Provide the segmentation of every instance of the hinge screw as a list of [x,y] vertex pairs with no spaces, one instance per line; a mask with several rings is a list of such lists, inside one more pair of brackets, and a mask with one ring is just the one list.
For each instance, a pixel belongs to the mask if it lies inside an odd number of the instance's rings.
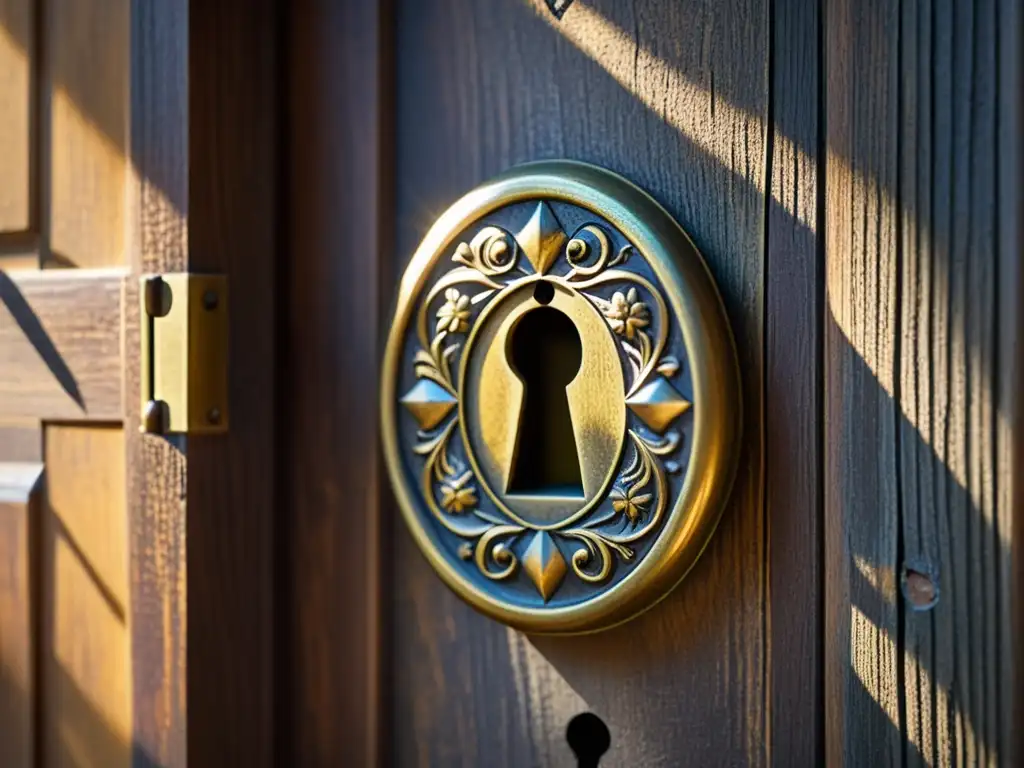
[[207,414],[207,419],[209,423],[215,425],[219,423],[221,419],[221,413],[219,408],[214,407],[210,409]]
[[203,305],[206,310],[213,310],[218,306],[219,300],[217,292],[211,289],[206,291],[203,296]]
[[143,422],[143,430],[145,433],[162,435],[166,433],[169,425],[169,411],[167,403],[161,400],[150,400],[145,405],[142,422]]
[[170,312],[172,301],[172,295],[170,287],[159,275],[146,279],[144,285],[145,311],[150,317],[157,318],[166,316]]

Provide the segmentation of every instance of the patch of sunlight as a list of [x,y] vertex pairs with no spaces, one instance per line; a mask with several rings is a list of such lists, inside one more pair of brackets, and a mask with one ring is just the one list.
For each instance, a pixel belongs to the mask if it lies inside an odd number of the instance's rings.
[[[564,728],[573,717],[589,709],[587,702],[578,694],[553,665],[529,640],[527,636],[507,627],[507,640],[510,660],[516,692],[515,700],[518,707],[520,720],[528,725],[532,743],[546,745],[548,754],[563,756],[565,764],[570,764],[575,758],[565,739]],[[559,724],[560,728],[552,729],[552,723]]]
[[872,563],[865,557],[855,554],[854,558],[855,566],[864,579],[890,604],[894,604],[896,597],[896,583],[894,569],[887,565],[880,566]]
[[[616,82],[650,110],[661,117],[691,143],[738,176],[755,185],[762,194],[769,192],[779,205],[811,232],[816,229],[814,194],[795,195],[781,183],[769,191],[765,189],[764,174],[752,179],[747,152],[737,151],[736,137],[743,135],[758,136],[763,143],[766,130],[765,117],[729,103],[722,95],[692,81],[645,46],[638,47],[633,35],[581,0],[576,0],[560,22],[552,15],[543,0],[529,0],[534,11],[558,33],[606,71]],[[776,149],[781,152],[787,167],[799,162],[800,167],[814,168],[816,159],[808,156],[788,138],[775,136]],[[665,94],[672,94],[673,100],[684,105],[682,109],[666,110]]]
[[[30,179],[29,158],[31,116],[31,100],[30,93],[32,68],[19,37],[28,38],[32,33],[27,12],[24,19],[18,18],[8,22],[19,28],[12,30],[0,24],[0,114],[3,118],[0,122],[0,179],[4,180],[0,187],[0,230],[24,230],[29,224]],[[20,6],[15,2],[15,10]]]

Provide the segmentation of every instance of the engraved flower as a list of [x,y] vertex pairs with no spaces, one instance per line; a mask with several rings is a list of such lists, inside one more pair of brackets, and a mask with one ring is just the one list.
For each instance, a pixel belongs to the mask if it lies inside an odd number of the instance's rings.
[[476,506],[478,500],[475,489],[471,486],[465,484],[472,474],[468,473],[457,479],[447,479],[441,485],[441,505],[448,512],[452,514],[459,514]]
[[466,331],[469,327],[468,320],[470,313],[469,307],[470,301],[469,297],[462,295],[456,288],[448,288],[445,293],[445,302],[437,311],[438,324],[437,328],[438,332],[446,330],[452,333],[458,333]]
[[639,487],[631,486],[624,491],[617,487],[613,488],[610,495],[614,512],[624,512],[631,523],[635,524],[646,511],[644,507],[652,498],[652,493],[637,494]]
[[628,339],[633,339],[635,332],[649,325],[649,311],[645,303],[638,301],[638,294],[636,288],[630,288],[625,295],[621,292],[614,292],[610,304],[605,310],[605,315],[615,333],[624,336]]

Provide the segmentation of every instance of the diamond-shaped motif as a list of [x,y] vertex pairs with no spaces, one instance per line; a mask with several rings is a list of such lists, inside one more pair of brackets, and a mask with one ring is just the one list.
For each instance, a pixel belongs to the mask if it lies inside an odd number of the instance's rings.
[[542,275],[554,264],[567,237],[553,212],[547,203],[541,202],[537,206],[529,221],[515,236],[516,240],[537,274]]
[[541,531],[535,534],[523,557],[523,569],[534,583],[545,602],[553,595],[561,583],[567,571],[567,565],[565,560],[552,538],[548,533]]
[[431,429],[441,422],[451,411],[455,406],[457,402],[456,398],[435,382],[428,379],[421,379],[400,401],[413,416],[423,430]]
[[636,394],[626,400],[626,403],[634,413],[644,421],[650,428],[659,433],[663,432],[674,419],[690,408],[691,403],[681,395],[662,377],[642,387]]

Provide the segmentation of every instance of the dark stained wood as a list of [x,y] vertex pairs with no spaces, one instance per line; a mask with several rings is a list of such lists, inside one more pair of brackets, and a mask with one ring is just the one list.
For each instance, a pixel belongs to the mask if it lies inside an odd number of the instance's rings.
[[33,551],[39,508],[41,463],[0,462],[0,603],[0,742],[0,764],[12,768],[31,768],[36,765],[37,696],[35,669],[38,637],[34,599],[35,567],[36,557]]
[[132,10],[132,96],[131,153],[136,173],[130,185],[133,212],[131,277],[126,280],[124,316],[125,342],[125,409],[131,586],[133,765],[140,767],[179,768],[186,765],[188,697],[186,682],[188,649],[186,572],[187,446],[183,438],[166,439],[139,433],[140,403],[138,275],[188,270],[188,0],[175,0],[157,4],[134,0]]
[[898,511],[896,377],[898,302],[897,222],[898,40],[899,18],[895,1],[829,0],[825,9],[827,163],[825,213],[827,314],[826,319],[825,439],[826,635],[825,651],[826,759],[828,765],[897,765],[902,759],[898,636],[900,616],[897,600],[896,570],[900,536]]
[[998,141],[997,10],[995,2],[916,4],[835,2],[828,5],[828,137],[826,258],[828,278],[827,450],[827,731],[829,764],[1005,764],[1012,693],[1005,679],[1012,657],[1005,638],[1011,552],[1007,496],[999,488],[1008,480],[999,435],[999,257],[997,249]]
[[281,119],[278,70],[279,4],[269,0],[237,0],[217,3],[195,2],[189,6],[189,129],[188,242],[190,270],[226,273],[231,293],[228,366],[231,427],[227,435],[188,439],[187,580],[188,600],[188,761],[191,766],[221,765],[268,766],[274,764],[273,627],[274,595],[274,516],[278,514],[275,475],[275,378],[279,197],[278,124]]
[[819,110],[821,93],[820,4],[817,0],[773,3],[771,87],[771,160],[767,203],[765,273],[765,518],[767,527],[769,631],[767,657],[769,694],[766,700],[771,761],[776,767],[824,765],[823,711],[822,606],[822,421],[823,275],[820,195],[825,180],[821,171]]
[[0,365],[7,375],[0,377],[0,415],[87,421],[120,419],[122,412],[121,372],[122,368],[121,313],[123,269],[104,270],[68,270],[60,273],[37,271],[0,273]]
[[398,245],[394,264],[402,269],[433,218],[473,185],[517,162],[561,156],[586,160],[616,170],[651,192],[692,233],[722,291],[737,339],[743,375],[746,432],[740,474],[722,523],[703,558],[675,593],[643,617],[597,636],[570,638],[524,637],[472,612],[440,584],[403,530],[385,552],[393,568],[393,739],[397,765],[572,765],[564,731],[571,717],[589,708],[608,723],[613,741],[601,765],[678,765],[682,754],[691,765],[764,764],[767,760],[765,711],[767,558],[761,487],[762,294],[767,93],[767,4],[754,0],[630,4],[611,0],[571,4],[559,23],[541,0],[530,3],[408,0],[398,3],[397,202]]
[[383,57],[389,54],[386,4],[305,0],[290,5],[288,258],[280,287],[286,288],[287,306],[282,308],[280,510],[287,539],[280,570],[284,602],[278,606],[280,726],[279,764],[311,766],[385,765],[391,726],[381,719],[381,670],[388,652],[379,623],[391,600],[380,589],[379,563],[390,549],[390,538],[380,536],[391,510],[382,500],[383,474],[378,460],[377,373],[382,289],[389,303],[393,283],[380,275],[390,262],[389,234],[394,222],[386,201],[390,177],[389,92],[393,85],[385,76]]

